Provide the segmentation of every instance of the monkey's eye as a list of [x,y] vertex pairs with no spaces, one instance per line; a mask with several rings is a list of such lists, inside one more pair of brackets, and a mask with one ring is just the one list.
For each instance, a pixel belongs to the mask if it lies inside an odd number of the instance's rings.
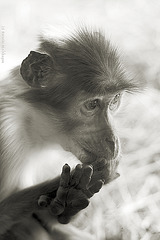
[[92,111],[96,109],[99,105],[99,100],[97,99],[93,99],[95,100],[90,100],[85,103],[85,107],[87,111]]
[[119,106],[120,104],[121,94],[119,93],[120,94],[116,94],[112,100],[111,100],[109,104],[109,108],[111,111],[115,111]]

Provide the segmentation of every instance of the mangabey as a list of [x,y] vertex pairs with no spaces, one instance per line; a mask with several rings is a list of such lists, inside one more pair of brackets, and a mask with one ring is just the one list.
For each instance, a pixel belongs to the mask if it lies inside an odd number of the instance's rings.
[[[0,96],[0,168],[0,229],[1,239],[41,239],[40,234],[44,229],[46,235],[51,237],[42,237],[42,239],[75,239],[74,236],[63,236],[49,227],[52,220],[62,223],[68,223],[70,218],[88,205],[88,199],[100,190],[103,182],[107,183],[117,177],[116,168],[118,163],[119,147],[119,141],[112,125],[112,115],[119,106],[121,97],[124,91],[131,91],[136,89],[136,84],[127,78],[116,51],[100,31],[89,30],[85,28],[79,30],[69,38],[57,41],[42,39],[38,52],[31,51],[27,58],[22,62],[21,66],[15,69],[7,80],[1,83]],[[81,161],[72,172],[67,164],[68,159],[62,159],[64,166],[60,177],[55,178],[55,172],[58,167],[56,161],[52,168],[48,165],[45,157],[44,171],[53,172],[52,179],[36,185],[23,189],[22,185],[24,174],[34,183],[34,177],[41,176],[42,172],[34,167],[31,175],[29,166],[38,166],[38,159],[28,160],[33,152],[56,144],[61,145],[63,149],[72,153],[76,156],[75,165]],[[48,179],[47,173],[44,180]]]

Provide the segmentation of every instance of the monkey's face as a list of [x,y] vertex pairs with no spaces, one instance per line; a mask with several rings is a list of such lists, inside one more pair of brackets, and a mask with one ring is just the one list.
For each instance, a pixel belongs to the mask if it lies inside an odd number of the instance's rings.
[[67,134],[70,138],[70,140],[66,146],[72,152],[83,162],[91,163],[99,158],[104,158],[108,160],[112,160],[118,157],[120,150],[120,146],[118,137],[116,135],[113,122],[113,115],[118,108],[119,107],[122,94],[121,92],[118,93],[99,96],[92,96],[94,95],[87,96],[87,94],[83,92],[73,99],[66,113],[67,118],[65,129],[68,129]]

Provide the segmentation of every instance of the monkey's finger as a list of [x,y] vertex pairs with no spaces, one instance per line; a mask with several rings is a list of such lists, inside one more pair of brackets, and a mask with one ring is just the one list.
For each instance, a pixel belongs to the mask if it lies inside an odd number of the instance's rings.
[[93,170],[92,166],[88,165],[84,167],[82,175],[80,181],[78,185],[78,188],[82,189],[86,189],[89,183],[90,183],[91,177],[93,173]]
[[83,189],[83,193],[85,194],[87,198],[91,198],[95,193],[99,192],[99,191],[102,187],[104,183],[102,180],[98,180],[98,181],[95,182],[97,183],[92,184],[90,188],[88,189]]
[[57,219],[59,223],[64,224],[68,224],[69,223],[72,216],[67,216],[59,215]]
[[83,169],[82,170],[82,166],[83,165],[80,164],[76,165],[75,169],[71,177],[70,182],[70,186],[77,186],[79,183],[80,179],[82,175]]
[[56,198],[51,202],[53,203],[57,201],[63,203],[61,204],[65,204],[66,197],[66,193],[67,195],[69,188],[68,190],[70,178],[70,166],[67,164],[65,164],[62,169],[62,174],[61,174],[59,187],[56,194]]
[[89,205],[89,200],[86,198],[81,198],[73,200],[71,204],[72,206],[72,208],[70,212],[72,215],[73,217],[74,213],[75,213],[75,214],[79,211],[85,208]]
[[69,187],[65,188],[61,186],[60,186],[57,191],[57,193],[56,198],[52,200],[50,204],[50,208],[52,212],[54,215],[58,215],[60,214],[64,211],[67,199],[68,191],[69,189],[67,188]]
[[70,173],[70,168],[68,164],[65,164],[62,169],[62,172],[60,180],[60,185],[57,191],[55,199],[52,200],[50,204],[50,208],[52,212],[54,215],[58,215],[62,213],[64,210],[66,202],[67,196],[69,189]]
[[79,199],[72,201],[71,205],[70,206],[66,208],[64,212],[58,216],[58,221],[63,224],[65,224],[69,223],[70,220],[72,216],[73,216],[83,209],[87,207],[89,204],[89,200],[84,198],[83,199]]
[[65,164],[62,169],[62,171],[60,180],[60,184],[59,185],[64,188],[67,188],[69,184],[70,180],[70,166],[67,164]]
[[96,183],[91,186],[88,190],[93,194],[94,194],[98,192],[99,192],[102,187],[104,183],[102,180],[98,180]]
[[51,200],[51,198],[46,195],[41,195],[38,200],[38,205],[41,207],[46,207],[50,204]]

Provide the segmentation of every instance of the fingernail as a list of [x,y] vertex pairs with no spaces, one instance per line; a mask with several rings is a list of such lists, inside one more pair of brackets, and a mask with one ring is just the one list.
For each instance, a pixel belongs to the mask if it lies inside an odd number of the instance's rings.
[[45,195],[41,195],[38,200],[38,205],[41,207],[47,207],[48,206],[50,202],[50,198],[49,197]]
[[70,171],[70,166],[67,164],[66,163],[63,167],[63,170],[68,171],[66,172]]
[[115,173],[115,176],[114,174],[113,180],[118,179],[116,178],[120,177],[120,174],[119,173]]

